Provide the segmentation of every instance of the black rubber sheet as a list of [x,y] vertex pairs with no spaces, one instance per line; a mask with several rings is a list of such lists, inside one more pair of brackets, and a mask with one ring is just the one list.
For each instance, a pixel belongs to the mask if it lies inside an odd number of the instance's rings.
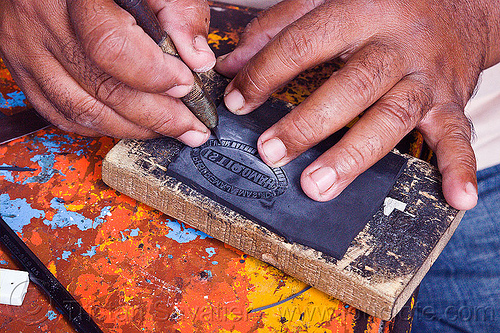
[[328,202],[316,202],[306,196],[300,188],[300,176],[303,169],[307,166],[341,137],[343,132],[339,132],[281,168],[271,168],[262,162],[257,152],[256,143],[260,134],[285,114],[289,109],[281,102],[267,102],[249,115],[239,116],[231,114],[222,104],[218,109],[220,119],[219,128],[222,138],[220,142],[213,137],[199,148],[184,147],[175,160],[169,165],[167,173],[193,188],[197,191],[241,214],[283,237],[290,242],[296,242],[313,248],[338,259],[342,258],[353,239],[364,227],[381,205],[406,163],[406,159],[398,155],[390,153],[368,170],[359,176],[336,198]]

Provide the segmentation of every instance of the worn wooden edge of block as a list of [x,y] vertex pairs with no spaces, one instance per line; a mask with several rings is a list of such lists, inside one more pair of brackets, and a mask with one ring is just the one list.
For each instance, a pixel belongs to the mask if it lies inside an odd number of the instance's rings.
[[[446,231],[430,253],[429,258],[412,276],[402,278],[405,282],[398,281],[385,288],[383,284],[371,283],[362,277],[344,268],[357,256],[350,252],[350,247],[342,260],[328,260],[321,252],[299,244],[288,242],[283,238],[241,215],[199,193],[188,186],[164,174],[161,178],[137,167],[137,158],[145,159],[152,169],[166,170],[166,166],[157,164],[153,157],[149,160],[132,152],[133,140],[122,140],[109,152],[103,162],[103,181],[111,187],[172,217],[181,220],[219,240],[243,251],[256,258],[272,265],[286,273],[304,282],[369,314],[384,320],[391,320],[402,308],[420,282],[452,235],[464,212],[455,216]],[[407,155],[403,155],[408,159],[409,163],[427,163]]]
[[394,306],[389,317],[391,319],[395,317],[403,307],[414,291],[422,281],[426,274],[430,269],[446,245],[448,243],[459,224],[465,213],[465,211],[459,211],[441,237],[428,256],[427,259],[410,280],[401,292],[395,301]]

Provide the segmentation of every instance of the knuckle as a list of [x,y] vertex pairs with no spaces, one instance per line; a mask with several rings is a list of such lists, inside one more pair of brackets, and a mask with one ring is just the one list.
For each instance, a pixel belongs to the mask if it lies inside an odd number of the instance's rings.
[[311,37],[303,27],[296,23],[292,23],[288,28],[277,35],[276,43],[278,47],[275,55],[280,61],[280,63],[288,69],[294,70],[302,68],[302,63],[305,62],[316,54],[317,50],[321,48],[316,45],[315,39]]
[[126,109],[131,107],[134,103],[138,95],[138,91],[130,88],[129,86],[122,82],[114,79],[108,75],[104,75],[104,78],[102,78],[100,83],[96,86],[95,94],[96,98],[102,101],[106,104],[111,105],[115,108],[120,109]]
[[86,94],[85,97],[78,98],[73,96],[70,92],[63,89],[53,89],[56,87],[54,82],[47,78],[38,81],[39,85],[42,90],[45,97],[49,102],[53,108],[69,122],[78,124],[84,127],[93,128],[99,127],[104,119],[104,105],[91,96]]
[[353,100],[351,96],[360,96],[352,101],[362,104],[358,106],[364,106],[365,101],[373,101],[376,96],[376,90],[377,80],[380,80],[380,78],[375,72],[368,68],[364,66],[354,66],[345,71],[343,74],[346,78],[347,83],[344,87],[346,90],[346,94],[349,100]]
[[341,148],[339,155],[342,158],[338,161],[336,169],[339,174],[347,175],[348,174],[355,174],[359,173],[364,170],[364,167],[367,161],[367,151],[369,154],[369,149],[362,150],[357,146],[353,144],[349,144]]
[[416,115],[412,112],[411,108],[412,107],[408,105],[408,101],[403,99],[391,99],[389,100],[381,101],[379,105],[380,105],[380,112],[386,115],[389,120],[386,125],[394,132],[398,133],[407,131],[411,129],[416,123]]
[[291,125],[291,130],[287,130],[288,133],[292,133],[294,134],[292,142],[295,147],[299,150],[303,150],[306,149],[322,140],[323,128],[323,122],[324,118],[320,116],[308,117],[305,116],[299,112],[292,118]]
[[121,33],[118,27],[109,24],[105,21],[103,22],[89,33],[85,47],[90,58],[99,65],[105,67],[114,67],[117,61],[124,58],[128,39],[125,35]]
[[362,97],[357,100],[360,106],[367,106],[363,103],[375,101],[381,94],[380,90],[390,81],[398,80],[403,76],[402,69],[397,65],[401,63],[401,58],[400,53],[395,46],[391,46],[382,41],[374,41],[361,52],[357,53],[355,58],[347,64],[345,68],[337,74],[342,75],[345,82],[344,88],[347,98],[353,95]]
[[456,160],[457,164],[469,170],[473,170],[475,171],[477,167],[476,160],[474,153],[470,150],[465,151],[465,149],[463,152],[456,157]]
[[[445,140],[445,138],[441,138],[438,143],[438,145],[449,145],[451,143],[453,146],[453,150],[452,154],[453,158],[447,161],[440,166],[442,174],[456,167],[465,167],[472,170],[476,170],[476,159],[473,151],[468,141],[467,140],[467,136],[458,132],[453,131],[451,135],[447,135]],[[445,144],[444,141],[448,141],[449,142]]]
[[476,159],[471,144],[473,129],[469,120],[463,113],[461,108],[458,103],[449,103],[444,106],[440,106],[439,118],[440,120],[437,125],[441,128],[438,130],[439,136],[435,145],[437,151],[445,151],[452,147],[453,160],[448,161],[441,167],[443,168],[442,172],[446,172],[447,169],[457,167],[466,167],[475,170],[476,166]]
[[155,115],[152,114],[146,115],[145,123],[148,124],[148,127],[155,132],[171,136],[174,135],[174,130],[182,132],[182,129],[178,125],[175,116],[170,112],[165,112],[159,115],[155,114]]
[[467,145],[461,145],[463,146],[458,146],[455,152],[455,160],[459,165],[474,166],[475,168],[476,163],[476,159],[474,154],[471,148]]
[[273,89],[273,88],[267,76],[262,71],[255,67],[251,67],[247,65],[242,69],[240,82],[245,83],[239,87],[242,91],[246,95],[245,98],[256,96],[266,95],[267,91]]
[[65,61],[66,62],[76,68],[78,68],[79,74],[86,84],[88,84],[90,87],[95,86],[95,82],[98,82],[100,77],[103,72],[94,64],[90,60],[86,55],[81,45],[74,38],[70,38],[61,45],[60,51]]
[[69,120],[88,128],[96,128],[105,120],[104,117],[105,112],[104,111],[105,106],[100,103],[92,97],[87,97],[74,102],[70,113],[66,112],[65,114],[68,119]]
[[400,133],[407,132],[415,127],[418,122],[423,118],[425,114],[431,107],[433,102],[432,95],[425,90],[419,91],[412,90],[414,91],[408,91],[404,94],[394,95],[388,95],[383,99],[379,101],[379,111],[385,114],[389,120],[388,126],[396,133]]
[[470,143],[471,139],[472,130],[469,121],[464,117],[460,117],[452,121],[448,121],[443,125],[444,129],[444,133],[446,137],[455,141],[459,142],[465,142]]
[[442,133],[441,137],[455,138],[463,141],[470,142],[473,136],[474,130],[473,124],[470,119],[466,116],[460,102],[450,102],[452,101],[436,105],[426,116],[423,122],[424,127],[432,129],[436,131],[439,129],[439,133]]

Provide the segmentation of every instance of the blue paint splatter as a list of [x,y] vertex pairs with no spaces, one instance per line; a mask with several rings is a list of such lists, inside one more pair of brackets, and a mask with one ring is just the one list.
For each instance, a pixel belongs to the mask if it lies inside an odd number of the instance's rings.
[[147,283],[151,283],[151,280],[147,279],[146,280]]
[[204,270],[203,273],[204,271],[207,275],[207,279],[211,279],[212,277],[213,276],[211,271],[209,270]]
[[6,95],[11,98],[5,99],[3,95],[0,92],[0,108],[9,109],[9,108],[18,107],[25,107],[26,105],[23,101],[27,99],[26,98],[22,91],[14,91],[16,92],[7,93]]
[[[62,142],[58,140],[56,140],[55,135],[51,134],[48,134],[43,136],[34,138],[34,143],[39,144],[46,148],[47,152],[51,154],[58,154],[62,152],[61,146]],[[73,142],[68,142],[71,143]]]
[[167,220],[166,225],[171,229],[166,237],[176,241],[179,243],[186,243],[194,240],[199,237],[200,239],[211,238],[211,237],[204,233],[200,231],[196,230],[192,228],[186,228],[184,224],[177,221]]
[[94,220],[85,217],[79,213],[67,210],[62,199],[56,198],[51,199],[51,207],[57,211],[52,220],[53,221],[44,220],[45,225],[50,225],[52,229],[61,228],[69,226],[76,225],[80,230],[84,231],[93,228],[95,228],[104,222],[104,218],[110,212],[111,206],[107,206],[102,209],[100,215]]
[[169,260],[170,259],[173,259],[173,255],[168,255]]
[[47,318],[52,321],[53,320],[55,320],[58,316],[54,311],[50,310],[49,310],[46,315]]
[[[129,239],[129,236],[131,237],[135,237],[139,235],[140,228],[135,228],[137,229],[126,229],[122,231],[120,231],[120,233],[122,236],[122,237],[121,241],[123,242]],[[125,235],[124,232],[126,231],[130,231],[129,235],[130,236]]]
[[67,261],[67,260],[71,254],[73,252],[69,251],[63,251],[63,252],[61,256],[62,259]]
[[66,134],[66,135],[57,134],[49,133],[42,136],[37,136],[32,139],[34,144],[39,144],[43,145],[45,149],[47,149],[48,153],[53,153],[57,154],[61,153],[66,152],[79,156],[83,155],[85,151],[84,148],[77,151],[74,150],[74,146],[73,144],[77,143],[77,146],[83,147],[87,145],[84,143],[93,140],[90,138],[81,138],[77,139],[73,138]]
[[9,194],[0,194],[0,214],[5,221],[14,231],[22,234],[22,228],[30,223],[32,218],[40,218],[45,216],[44,211],[31,208],[31,206],[27,203],[26,199],[17,199],[11,200]]
[[102,209],[100,215],[94,220],[94,224],[96,224],[92,227],[94,228],[98,225],[102,224],[103,223],[106,216],[111,216],[110,210],[111,212],[111,206],[107,206],[103,208]]
[[85,253],[82,254],[82,256],[88,256],[89,258],[93,257],[96,253],[96,248],[100,245],[95,245],[97,246],[92,246],[90,250],[89,250]]
[[219,263],[216,261],[212,261],[213,266],[214,265],[217,265]]
[[[0,170],[0,176],[4,176],[4,180],[8,181],[13,183],[14,181],[13,174],[12,176],[12,171],[2,170]],[[11,166],[4,163],[0,166]]]
[[156,247],[160,249],[161,249],[161,245],[157,244],[156,243]]
[[207,248],[205,250],[207,253],[209,258],[216,254],[215,248],[211,247]]
[[134,229],[132,229],[130,233],[130,236],[133,237],[138,236],[139,234],[140,229],[138,228]]
[[8,265],[8,262],[6,260],[2,260],[1,259],[0,264],[4,265]]
[[30,159],[33,162],[37,162],[41,169],[41,171],[37,176],[30,177],[23,182],[23,184],[34,183],[45,183],[49,181],[55,174],[65,175],[59,171],[53,168],[55,161],[55,154],[50,154],[48,155],[37,155]]
[[78,242],[75,242],[75,245],[78,245],[78,247],[81,247],[82,243],[83,245],[82,238],[80,238],[76,241]]

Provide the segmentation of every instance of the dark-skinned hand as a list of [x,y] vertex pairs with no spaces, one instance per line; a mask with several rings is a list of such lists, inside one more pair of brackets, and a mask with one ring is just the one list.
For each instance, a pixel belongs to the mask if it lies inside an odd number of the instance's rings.
[[218,59],[217,70],[229,76],[236,76],[226,89],[225,103],[230,110],[237,114],[246,114],[259,106],[275,91],[302,71],[326,61],[337,58],[344,60],[346,65],[334,74],[319,88],[289,114],[261,135],[258,141],[259,156],[270,166],[282,166],[344,126],[365,110],[364,114],[343,138],[304,170],[301,177],[301,186],[305,193],[314,200],[326,201],[335,197],[360,174],[386,154],[413,128],[417,128],[436,154],[439,168],[443,177],[443,190],[446,200],[457,209],[472,209],[477,201],[476,162],[470,142],[471,126],[464,113],[464,107],[472,94],[482,70],[500,61],[500,0],[371,1],[367,0],[342,1],[336,0],[285,0],[264,12],[250,23],[233,52]]
[[149,138],[161,135],[174,137],[191,146],[198,146],[208,139],[210,132],[183,104],[178,98],[188,93],[193,83],[193,77],[188,66],[195,71],[206,71],[215,65],[215,58],[207,43],[209,19],[209,8],[205,0],[148,0],[164,29],[169,33],[186,65],[175,57],[164,54],[154,42],[136,23],[133,17],[111,0],[0,0],[0,54],[14,78],[38,112],[58,127],[84,135],[108,135],[121,138]]

